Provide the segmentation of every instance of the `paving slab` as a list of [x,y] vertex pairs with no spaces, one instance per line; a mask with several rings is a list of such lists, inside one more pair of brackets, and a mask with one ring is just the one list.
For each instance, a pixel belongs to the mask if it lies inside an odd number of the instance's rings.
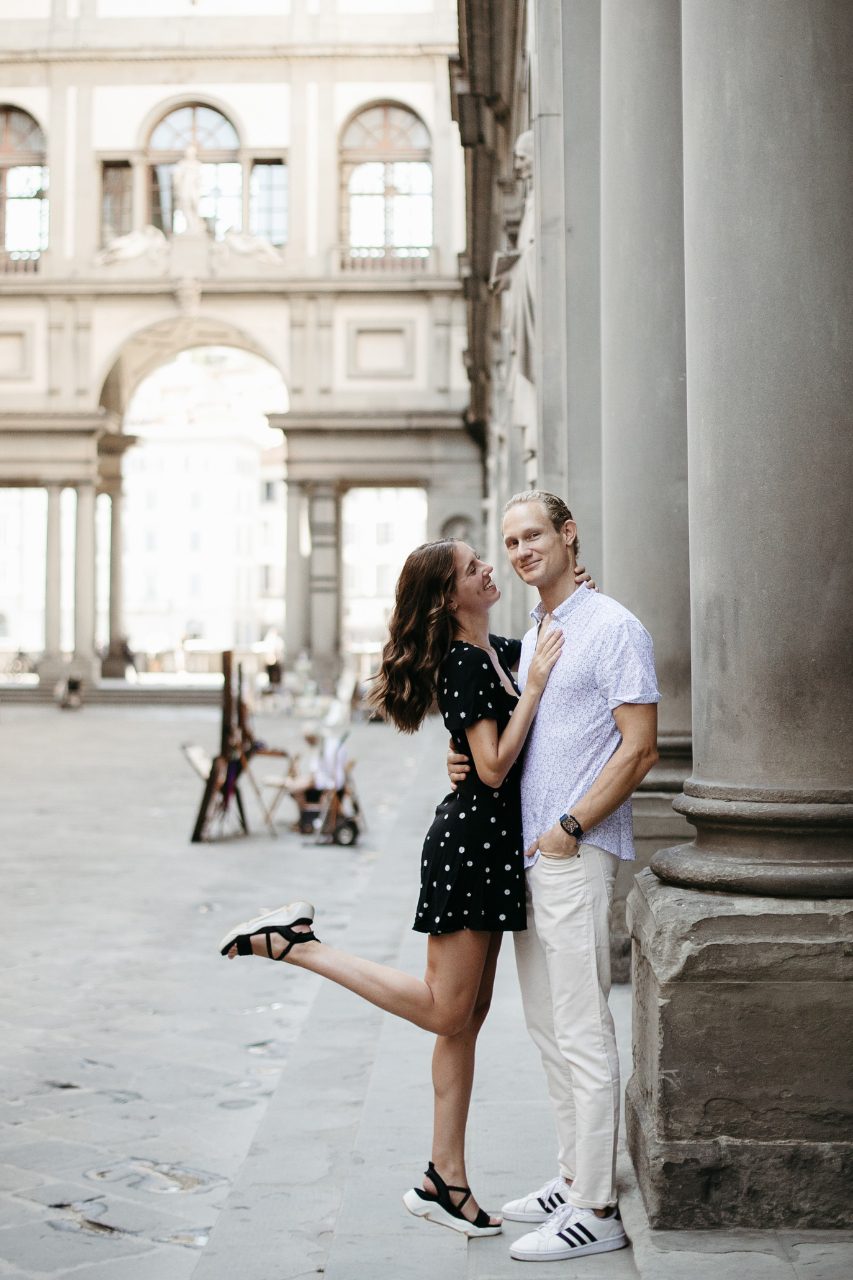
[[[197,1262],[196,1254],[180,1249],[153,1249],[140,1256],[113,1261],[103,1261],[90,1265],[83,1265],[63,1274],[63,1280],[114,1280],[120,1276],[122,1280],[189,1280]],[[27,1276],[19,1275],[18,1280],[30,1280]],[[2,1280],[10,1280],[5,1275]]]
[[36,1273],[67,1273],[74,1267],[88,1262],[108,1260],[115,1266],[123,1257],[150,1251],[150,1243],[120,1233],[104,1232],[95,1228],[81,1227],[70,1218],[54,1217],[24,1225],[9,1226],[0,1232],[0,1257]]

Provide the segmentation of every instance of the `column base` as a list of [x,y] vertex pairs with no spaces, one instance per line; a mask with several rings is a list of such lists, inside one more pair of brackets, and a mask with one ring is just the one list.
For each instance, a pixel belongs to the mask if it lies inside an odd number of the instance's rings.
[[81,679],[84,683],[84,690],[97,684],[100,676],[99,661],[96,655],[82,655],[74,654],[64,674]]
[[109,649],[101,663],[101,676],[108,678],[118,678],[122,679],[126,677],[127,668],[129,664],[126,655],[123,650],[115,650]]
[[627,1089],[626,1118],[629,1146],[651,1225],[666,1229],[730,1227],[846,1227],[851,1221],[849,1189],[853,1178],[853,1107],[844,1046],[853,1040],[853,1013],[848,982],[853,974],[853,903],[847,900],[800,901],[693,891],[664,885],[648,869],[639,875],[628,902],[628,921],[634,945],[634,1072]]
[[849,1190],[842,1189],[840,1171],[844,1169],[848,1187],[853,1161],[850,1142],[764,1142],[730,1139],[666,1142],[654,1138],[652,1119],[639,1098],[632,1077],[625,1092],[625,1117],[627,1140],[651,1228],[662,1230],[691,1230],[728,1228],[849,1229],[851,1223]]
[[312,672],[320,692],[324,694],[334,694],[340,671],[341,663],[339,655],[334,652],[311,652],[311,662]]
[[821,792],[773,791],[745,788],[719,788],[689,779],[673,807],[696,827],[696,837],[692,843],[659,851],[651,862],[652,869],[661,880],[690,889],[797,898],[853,898],[853,791],[827,790]]
[[37,663],[37,672],[40,685],[52,687],[58,681],[65,678],[70,669],[68,661],[61,654],[45,654]]

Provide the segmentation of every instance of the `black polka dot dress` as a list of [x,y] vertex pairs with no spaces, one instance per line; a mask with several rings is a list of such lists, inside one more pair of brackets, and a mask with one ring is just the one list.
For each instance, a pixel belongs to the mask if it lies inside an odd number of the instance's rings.
[[[513,931],[526,928],[525,892],[518,760],[498,790],[486,785],[478,778],[472,757],[469,777],[440,803],[424,843],[421,864],[421,891],[413,929],[438,936],[460,930]],[[466,729],[479,720],[493,719],[502,733],[517,702],[500,680],[487,651],[456,640],[438,672],[438,704],[446,726],[459,750],[471,755]],[[521,642],[493,636],[489,638],[513,687],[511,671],[518,661]]]

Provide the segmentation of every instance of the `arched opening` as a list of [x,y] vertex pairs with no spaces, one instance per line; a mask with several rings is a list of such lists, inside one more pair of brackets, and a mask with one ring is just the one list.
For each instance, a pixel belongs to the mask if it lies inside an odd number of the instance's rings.
[[284,625],[286,530],[283,437],[269,427],[265,414],[286,412],[289,398],[280,372],[258,355],[230,346],[201,346],[185,350],[141,378],[124,413],[123,432],[136,441],[122,460],[121,592],[124,635],[138,667],[152,673],[217,671],[221,649],[264,652],[280,640]]

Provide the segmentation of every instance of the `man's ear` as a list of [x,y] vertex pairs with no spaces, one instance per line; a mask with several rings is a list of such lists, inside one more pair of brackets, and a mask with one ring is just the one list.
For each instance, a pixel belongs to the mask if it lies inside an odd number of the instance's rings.
[[566,540],[566,546],[571,547],[575,541],[577,536],[577,526],[575,520],[567,520],[563,526],[563,533]]

